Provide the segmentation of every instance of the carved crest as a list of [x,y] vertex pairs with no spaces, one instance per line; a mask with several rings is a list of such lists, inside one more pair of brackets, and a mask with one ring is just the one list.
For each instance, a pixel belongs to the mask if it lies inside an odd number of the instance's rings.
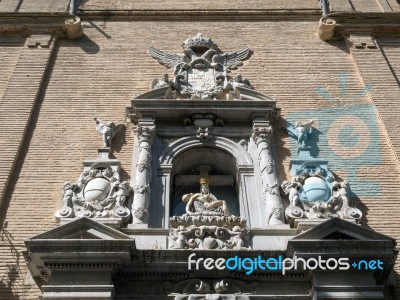
[[[200,33],[196,36],[188,39],[183,43],[183,55],[180,55],[159,50],[152,47],[149,50],[150,55],[167,68],[173,68],[174,79],[169,82],[166,75],[160,80],[156,79],[152,85],[152,89],[158,89],[165,88],[175,92],[175,98],[179,97],[193,99],[201,99],[205,100],[216,99],[224,93],[231,91],[235,91],[237,86],[252,89],[250,83],[239,75],[235,79],[228,80],[228,74],[231,70],[236,69],[244,63],[242,62],[251,56],[252,52],[250,48],[228,53],[222,53],[213,41]],[[174,98],[172,93],[166,93],[169,97]]]
[[120,182],[120,177],[117,165],[112,160],[100,158],[90,166],[86,167],[79,177],[76,183],[65,182],[62,192],[62,206],[55,214],[57,220],[68,218],[78,218],[82,217],[107,219],[108,218],[120,218],[123,222],[127,222],[131,213],[128,207],[128,199],[132,192],[132,189],[127,181]]

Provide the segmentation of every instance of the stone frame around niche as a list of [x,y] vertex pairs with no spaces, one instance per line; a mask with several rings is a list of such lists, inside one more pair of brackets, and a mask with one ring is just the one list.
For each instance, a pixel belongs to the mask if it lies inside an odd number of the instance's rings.
[[[273,183],[267,182],[265,171],[266,166],[260,166],[259,157],[265,149],[254,140],[255,128],[268,131],[264,133],[257,133],[257,142],[259,137],[266,138],[265,142],[272,147],[272,123],[279,115],[279,110],[276,106],[276,102],[271,99],[236,101],[208,101],[149,99],[134,98],[126,113],[134,125],[135,140],[133,152],[132,179],[131,185],[135,188],[137,175],[142,176],[140,170],[143,164],[138,159],[143,139],[141,133],[145,127],[152,128],[151,149],[151,157],[148,168],[150,172],[148,186],[148,196],[147,209],[149,214],[147,222],[128,224],[129,228],[169,228],[171,175],[174,157],[187,150],[199,147],[209,147],[221,150],[233,157],[237,164],[236,180],[238,187],[238,198],[240,213],[240,217],[247,219],[249,228],[266,228],[274,224],[268,224],[268,213],[273,213],[273,207],[268,211],[266,198],[276,196],[279,205],[280,198]],[[185,126],[182,121],[196,113],[213,114],[225,122],[223,127],[211,127],[212,139],[200,139],[196,134],[197,126]],[[272,160],[271,171],[275,175],[275,167]],[[242,139],[246,140],[246,145],[241,144]],[[271,187],[269,191],[265,189]]]
[[[157,178],[155,182],[155,194],[152,199],[160,201],[164,204],[165,209],[165,213],[162,217],[164,220],[163,224],[159,224],[167,229],[169,226],[170,208],[169,206],[171,202],[170,196],[171,178],[171,174],[173,167],[173,161],[175,157],[184,152],[191,149],[204,147],[217,149],[225,152],[232,157],[236,162],[236,172],[235,176],[238,184],[238,198],[240,213],[240,217],[248,219],[248,224],[251,228],[251,219],[254,223],[257,211],[259,215],[262,210],[260,208],[256,209],[252,209],[250,204],[252,199],[258,199],[253,161],[250,155],[240,145],[225,137],[216,137],[211,141],[201,142],[193,136],[189,136],[180,138],[172,143],[161,153],[157,167]],[[160,218],[159,209],[152,210],[154,215],[153,220]],[[160,184],[167,188],[165,190],[156,185]],[[252,212],[249,210],[255,210]],[[260,215],[260,219],[263,217]]]

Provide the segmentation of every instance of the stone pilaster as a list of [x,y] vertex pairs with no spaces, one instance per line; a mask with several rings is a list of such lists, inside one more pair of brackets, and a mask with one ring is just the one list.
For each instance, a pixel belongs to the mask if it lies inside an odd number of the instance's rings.
[[265,198],[265,202],[267,214],[267,225],[278,225],[284,223],[283,213],[283,209],[280,197],[279,189],[279,185],[275,169],[275,166],[273,158],[271,154],[271,143],[273,132],[273,128],[269,125],[269,121],[264,124],[257,124],[255,121],[252,132],[252,137],[257,146],[258,154],[258,160],[260,169],[263,192]]
[[148,224],[148,210],[150,199],[150,190],[151,168],[151,146],[155,130],[154,124],[147,126],[138,125],[136,128],[139,147],[139,152],[137,157],[135,183],[133,188],[134,190],[134,198],[132,208],[133,220],[133,224]]

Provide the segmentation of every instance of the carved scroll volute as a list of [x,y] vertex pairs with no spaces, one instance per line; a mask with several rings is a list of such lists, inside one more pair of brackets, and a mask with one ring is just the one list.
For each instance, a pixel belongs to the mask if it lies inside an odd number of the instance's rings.
[[270,147],[273,134],[273,128],[270,126],[254,126],[252,132],[252,137],[258,149],[258,160],[260,168],[263,192],[265,197],[265,202],[267,213],[267,225],[274,225],[283,224],[283,209],[279,192],[279,186]]
[[151,146],[153,139],[155,130],[155,126],[137,126],[136,129],[139,146],[139,152],[136,164],[136,175],[134,187],[134,199],[132,207],[133,221],[134,224],[144,224],[148,223],[148,210],[150,195],[151,162]]

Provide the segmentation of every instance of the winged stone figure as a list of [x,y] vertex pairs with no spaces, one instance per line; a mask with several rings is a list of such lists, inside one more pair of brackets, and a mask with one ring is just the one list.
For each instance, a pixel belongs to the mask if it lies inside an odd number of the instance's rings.
[[242,50],[234,52],[224,53],[226,54],[214,55],[212,58],[212,62],[221,64],[225,66],[227,70],[232,70],[236,69],[240,66],[243,65],[243,61],[247,59],[251,56],[253,52],[250,48],[247,48]]
[[176,54],[163,51],[150,47],[148,50],[150,55],[155,59],[162,65],[163,65],[168,69],[185,62],[185,56],[178,55]]
[[306,123],[300,122],[295,122],[295,125],[287,126],[286,131],[289,135],[297,139],[297,145],[300,146],[304,146],[308,136],[312,133],[313,129],[312,125],[315,121],[311,120],[310,121]]
[[[212,49],[207,50],[201,57],[205,59],[210,60],[210,56],[212,64],[221,64],[225,66],[227,70],[232,70],[236,69],[240,66],[243,65],[243,61],[247,59],[251,56],[253,52],[250,48],[247,48],[242,50],[223,54],[216,54],[216,50]],[[182,63],[189,63],[199,56],[192,50],[188,49],[184,51],[185,55],[184,56],[159,50],[151,46],[148,50],[150,55],[160,63],[169,69],[174,67]]]
[[111,147],[111,141],[115,134],[125,125],[121,124],[116,124],[113,122],[105,122],[100,119],[96,117],[95,116],[94,120],[96,123],[96,130],[102,138],[104,145],[104,147]]

